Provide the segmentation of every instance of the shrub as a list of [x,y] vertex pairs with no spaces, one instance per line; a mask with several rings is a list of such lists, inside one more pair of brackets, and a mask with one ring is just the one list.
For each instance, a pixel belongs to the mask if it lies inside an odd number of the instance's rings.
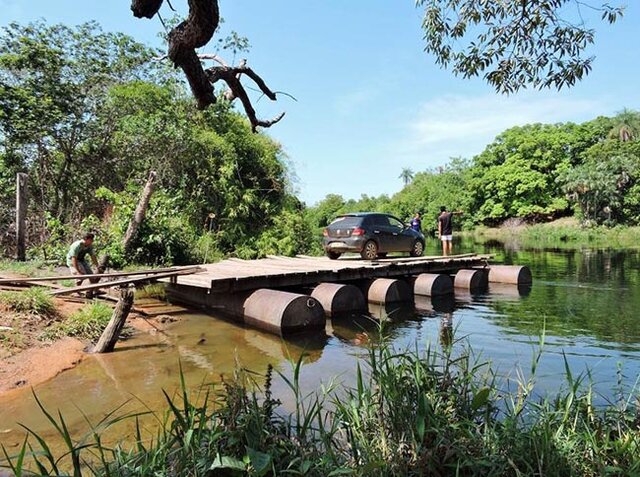
[[55,324],[44,332],[45,339],[58,339],[66,336],[70,336],[88,340],[95,341],[99,338],[110,319],[112,315],[112,309],[107,305],[96,301],[89,305],[81,309],[64,320]]
[[18,312],[23,312],[45,317],[51,317],[56,315],[56,309],[52,297],[46,293],[46,289],[39,287],[33,287],[24,291],[14,292],[4,292],[0,293],[0,301],[6,305],[11,309]]

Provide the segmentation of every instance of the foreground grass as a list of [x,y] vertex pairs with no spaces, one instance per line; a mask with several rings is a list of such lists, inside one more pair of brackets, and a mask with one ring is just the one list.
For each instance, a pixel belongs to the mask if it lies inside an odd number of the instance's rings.
[[604,248],[631,248],[638,247],[640,243],[640,227],[629,227],[625,226],[607,227],[602,226],[594,227],[581,227],[575,219],[562,219],[558,221],[545,224],[523,225],[513,227],[505,226],[498,228],[490,228],[480,227],[469,233],[478,241],[496,240],[505,243],[515,243],[526,248],[563,248],[570,249],[583,247]]
[[[395,350],[386,344],[370,349],[363,367],[355,369],[356,377],[354,386],[338,385],[321,393],[302,396],[299,384],[302,362],[295,363],[292,372],[281,375],[294,395],[294,411],[284,414],[271,390],[272,368],[263,377],[239,372],[235,378],[217,387],[205,387],[195,399],[190,397],[182,380],[182,394],[175,400],[166,395],[169,412],[159,418],[164,424],[151,443],[144,440],[139,425],[135,443],[130,448],[105,446],[101,440],[101,431],[125,418],[137,420],[137,416],[117,417],[112,413],[93,426],[91,434],[74,441],[62,416],[55,417],[40,407],[69,448],[61,455],[53,455],[43,438],[31,430],[21,449],[13,456],[4,448],[4,465],[18,476],[27,474],[24,466],[30,461],[39,475],[106,475],[110,476],[199,475],[415,476],[422,475],[459,476],[563,476],[640,475],[640,416],[634,395],[602,408],[595,408],[592,389],[566,367],[566,385],[554,397],[535,397],[533,379],[517,381],[515,393],[509,393],[487,364],[474,362],[468,354],[455,357],[448,352]],[[256,379],[263,387],[256,391]],[[537,359],[532,366],[534,376]]]

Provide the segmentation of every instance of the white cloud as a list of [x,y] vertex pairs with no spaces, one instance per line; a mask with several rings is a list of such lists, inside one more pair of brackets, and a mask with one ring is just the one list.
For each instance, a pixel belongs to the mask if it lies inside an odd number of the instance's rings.
[[470,157],[477,154],[501,132],[510,127],[538,122],[551,123],[570,121],[578,122],[590,119],[606,110],[604,100],[574,99],[556,94],[539,93],[509,97],[493,95],[474,96],[448,95],[428,101],[421,106],[417,114],[404,124],[408,132],[396,149],[402,156],[416,160],[426,161],[431,165],[440,164],[447,161],[450,156]]

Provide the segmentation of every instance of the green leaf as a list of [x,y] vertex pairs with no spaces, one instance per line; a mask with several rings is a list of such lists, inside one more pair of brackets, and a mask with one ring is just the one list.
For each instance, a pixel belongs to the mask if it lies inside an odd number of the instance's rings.
[[476,411],[481,407],[487,405],[491,389],[489,387],[485,387],[477,391],[473,399],[471,404],[472,410]]
[[255,471],[255,474],[260,477],[266,475],[270,469],[273,460],[271,455],[256,450],[251,448],[247,448],[247,452],[250,459],[250,462]]
[[210,470],[223,469],[227,469],[241,471],[245,471],[246,467],[243,462],[233,457],[227,456],[222,456],[218,454],[215,459],[210,468]]

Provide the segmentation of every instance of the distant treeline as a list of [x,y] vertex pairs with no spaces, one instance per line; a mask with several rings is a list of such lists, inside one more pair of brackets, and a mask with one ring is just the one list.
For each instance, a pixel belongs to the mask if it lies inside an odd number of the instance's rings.
[[528,222],[545,222],[563,216],[576,215],[584,225],[639,225],[640,218],[640,113],[626,109],[613,117],[600,117],[584,123],[535,124],[511,128],[502,133],[478,155],[471,160],[454,158],[444,167],[418,173],[408,178],[404,170],[402,177],[411,181],[401,190],[392,196],[371,197],[364,195],[358,200],[345,200],[339,195],[331,194],[307,211],[309,219],[316,229],[324,227],[336,215],[347,212],[377,210],[391,213],[403,219],[410,218],[416,211],[423,213],[423,226],[428,230],[436,227],[436,218],[441,205],[464,211],[462,225],[469,227],[480,224],[494,226],[513,218]]

